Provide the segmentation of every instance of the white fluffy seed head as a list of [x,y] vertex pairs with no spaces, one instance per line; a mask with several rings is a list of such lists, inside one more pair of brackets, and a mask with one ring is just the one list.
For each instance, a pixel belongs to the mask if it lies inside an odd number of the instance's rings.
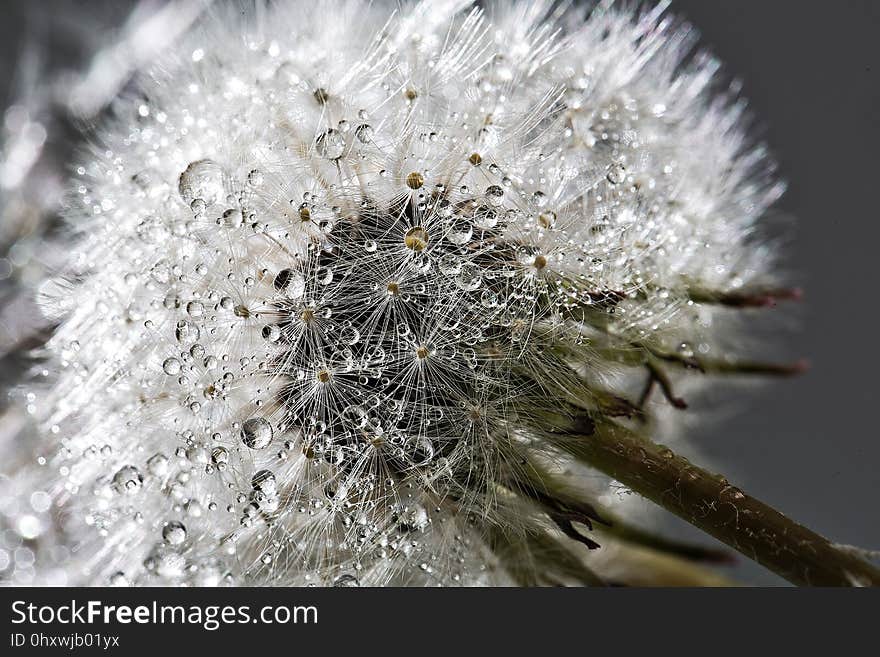
[[49,346],[58,368],[50,389],[40,392],[35,412],[51,441],[44,486],[64,513],[60,534],[77,549],[70,578],[82,583],[197,584],[498,583],[513,577],[488,526],[508,531],[543,525],[538,511],[517,498],[515,482],[532,456],[548,452],[542,440],[556,410],[574,401],[594,413],[609,413],[630,388],[643,353],[709,354],[712,348],[711,312],[692,299],[768,283],[768,254],[748,245],[757,220],[782,191],[761,148],[753,146],[742,129],[742,105],[712,91],[716,62],[704,55],[682,63],[694,44],[692,32],[661,12],[608,6],[555,12],[551,3],[500,3],[482,11],[460,0],[390,6],[339,0],[265,7],[251,15],[220,11],[144,72],[98,133],[98,144],[82,159],[67,218],[78,235],[69,275],[44,287],[44,304],[64,317]]

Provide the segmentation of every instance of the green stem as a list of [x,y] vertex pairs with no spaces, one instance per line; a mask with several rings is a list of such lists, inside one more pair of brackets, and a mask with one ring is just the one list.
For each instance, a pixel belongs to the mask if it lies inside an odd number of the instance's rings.
[[664,447],[643,439],[616,423],[597,424],[594,433],[567,438],[561,446],[575,456],[766,567],[794,584],[818,586],[880,586],[880,570],[851,552],[843,550],[825,538],[786,517],[774,509],[729,484],[726,479],[698,467]]

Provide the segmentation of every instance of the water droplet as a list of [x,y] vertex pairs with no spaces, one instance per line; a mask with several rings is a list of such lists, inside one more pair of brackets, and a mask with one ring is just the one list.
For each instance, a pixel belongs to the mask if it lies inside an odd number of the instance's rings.
[[456,277],[455,280],[456,285],[462,290],[468,292],[478,289],[482,284],[482,278],[480,268],[472,263],[465,263]]
[[147,470],[153,475],[159,477],[167,475],[169,462],[167,457],[161,453],[157,453],[148,459],[147,464]]
[[179,360],[173,357],[171,358],[167,358],[163,363],[162,368],[165,373],[170,375],[174,375],[178,374],[181,370],[181,364]]
[[260,491],[269,496],[275,496],[277,493],[277,482],[275,474],[269,470],[264,469],[256,472],[253,476],[251,482],[252,488]]
[[449,253],[443,255],[439,260],[438,265],[440,272],[445,275],[450,276],[458,274],[461,270],[464,261],[457,255]]
[[343,574],[336,578],[333,583],[333,587],[359,587],[360,583],[358,579],[353,575],[349,574]]
[[358,140],[363,143],[368,143],[373,140],[374,130],[371,125],[367,124],[362,124],[357,126],[355,130],[355,135]]
[[299,272],[292,269],[282,269],[276,276],[273,283],[275,288],[284,293],[289,297],[294,299],[301,298],[305,291],[305,277]]
[[270,423],[265,419],[261,417],[254,417],[245,421],[242,426],[241,433],[242,442],[248,447],[252,449],[263,449],[269,445],[273,437],[273,429]]
[[428,244],[428,232],[421,226],[415,226],[407,231],[404,237],[404,245],[412,251],[419,252],[423,251]]
[[197,325],[187,320],[179,320],[175,330],[176,339],[181,343],[188,344],[192,343],[198,340],[200,336],[200,331]]
[[225,198],[224,173],[220,165],[208,158],[190,163],[179,177],[178,191],[184,202],[189,206],[197,199],[201,199],[206,205],[212,205],[219,202]]
[[334,129],[328,129],[317,138],[316,143],[316,151],[318,155],[327,159],[334,160],[338,159],[343,155],[346,145],[344,136],[338,131]]
[[435,454],[435,450],[431,441],[427,438],[423,436],[414,436],[409,439],[407,447],[407,451],[414,466],[422,466],[426,465],[432,461]]
[[474,212],[474,220],[473,222],[475,227],[482,230],[489,230],[495,227],[498,222],[497,212],[492,208],[488,206],[478,206]]
[[607,170],[606,177],[609,183],[616,185],[622,183],[626,177],[626,171],[624,165],[620,163],[612,163]]
[[557,217],[556,213],[552,211],[546,211],[538,214],[537,221],[538,225],[543,228],[548,229],[554,227],[556,223]]
[[126,465],[116,472],[113,478],[113,486],[116,491],[121,494],[134,494],[141,488],[143,481],[143,476],[137,468],[131,465]]
[[233,228],[237,228],[242,226],[244,222],[244,217],[241,209],[236,208],[234,209],[227,209],[222,216],[223,223],[227,226]]
[[449,201],[445,199],[441,199],[436,206],[436,214],[441,217],[445,218],[451,216],[454,210],[452,205]]
[[181,545],[186,539],[187,533],[186,528],[180,521],[169,521],[164,527],[162,531],[162,536],[166,543],[170,545]]
[[340,342],[346,345],[354,345],[360,340],[361,334],[354,326],[346,326],[340,332]]
[[450,221],[446,235],[446,239],[450,242],[457,245],[463,245],[469,242],[473,234],[473,227],[469,220],[462,217],[455,217]]
[[486,190],[485,195],[488,203],[494,206],[497,206],[501,204],[503,200],[504,192],[500,186],[496,185],[491,185]]
[[262,337],[270,342],[277,342],[280,338],[281,334],[281,330],[278,326],[274,324],[270,324],[263,327],[262,332]]
[[321,266],[316,269],[315,274],[316,279],[319,284],[326,285],[330,284],[333,281],[334,273],[332,268],[328,266]]
[[128,579],[122,571],[117,571],[110,576],[109,581],[109,585],[115,587],[127,587],[131,585]]

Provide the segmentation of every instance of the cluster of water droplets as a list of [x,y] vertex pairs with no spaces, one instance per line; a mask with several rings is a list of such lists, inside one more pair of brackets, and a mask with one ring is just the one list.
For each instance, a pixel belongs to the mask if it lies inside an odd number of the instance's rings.
[[[384,8],[326,0],[310,7],[272,9],[275,20],[255,29],[223,15],[141,82],[139,96],[123,99],[90,159],[81,166],[70,222],[82,233],[67,276],[44,287],[44,305],[64,320],[48,346],[59,371],[50,386],[30,392],[26,403],[48,438],[35,484],[66,511],[59,533],[78,548],[75,581],[122,584],[319,583],[439,583],[505,581],[480,526],[493,512],[504,477],[540,424],[533,408],[553,406],[591,375],[603,385],[640,339],[685,346],[708,320],[685,299],[685,279],[717,286],[744,269],[738,233],[779,191],[758,186],[735,192],[760,157],[736,168],[744,137],[728,123],[716,130],[724,106],[693,116],[711,76],[693,75],[691,87],[656,84],[680,62],[680,48],[648,58],[665,37],[654,16],[604,12],[567,35],[545,19],[549,6],[499,8],[496,25],[458,3],[421,3],[390,22]],[[208,46],[243,40],[243,51]],[[587,390],[582,404],[601,406]],[[712,152],[717,165],[693,156]],[[511,522],[527,522],[519,508]]]

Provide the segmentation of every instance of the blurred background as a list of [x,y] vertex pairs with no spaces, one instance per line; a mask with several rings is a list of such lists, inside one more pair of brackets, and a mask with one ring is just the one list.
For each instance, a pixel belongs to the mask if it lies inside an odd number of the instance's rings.
[[[880,3],[870,0],[818,3],[789,0],[672,0],[672,10],[689,19],[703,35],[703,42],[724,62],[730,79],[741,80],[761,134],[778,160],[789,189],[777,212],[796,219],[787,262],[806,295],[800,309],[779,308],[800,326],[786,332],[780,355],[789,358],[807,357],[813,367],[799,378],[766,384],[725,386],[692,406],[689,413],[714,415],[714,421],[677,448],[697,461],[724,472],[731,481],[813,529],[843,543],[880,549],[880,528],[875,507],[880,500],[880,439],[877,392],[880,375],[880,351],[874,342],[880,324],[876,296],[878,245],[877,159],[880,154]],[[77,142],[136,67],[170,44],[198,15],[205,2],[46,0],[5,0],[0,33],[0,391],[22,374],[26,351],[41,339],[19,328],[36,313],[30,301],[16,293],[22,284],[39,280],[54,256],[40,250],[41,236],[56,229],[57,211],[69,162]],[[783,581],[741,558],[730,574],[750,584],[778,585]],[[8,445],[17,425],[6,398],[0,394],[0,446]],[[675,533],[698,536],[690,527],[664,515],[658,520]]]

